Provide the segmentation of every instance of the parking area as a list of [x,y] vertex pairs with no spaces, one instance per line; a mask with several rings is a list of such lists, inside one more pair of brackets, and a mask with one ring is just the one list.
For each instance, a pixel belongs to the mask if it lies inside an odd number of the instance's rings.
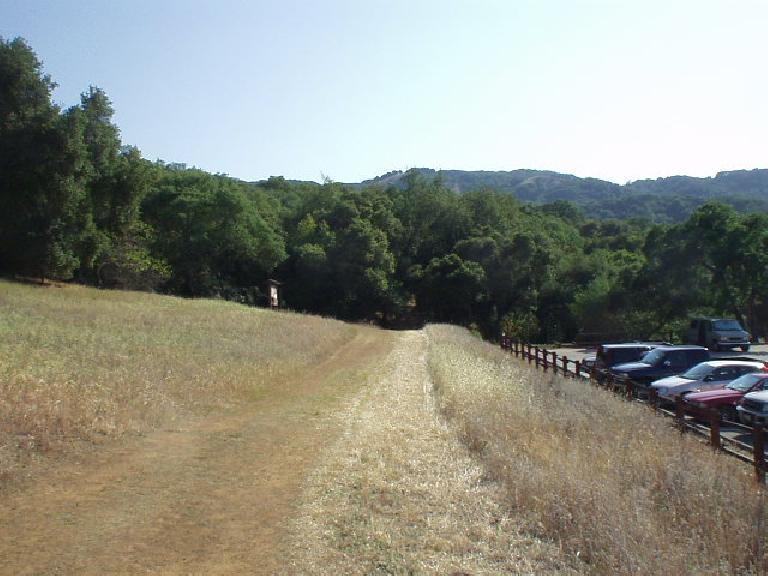
[[[728,358],[736,356],[741,357],[751,357],[757,360],[768,362],[768,344],[757,344],[752,346],[749,352],[743,352],[739,349],[731,351],[710,352],[712,359],[719,359]],[[585,355],[595,354],[596,346],[564,346],[551,348],[546,345],[539,345],[540,348],[546,348],[547,350],[556,352],[558,356],[567,356],[569,360],[578,361],[582,361]]]
[[[679,422],[684,423],[683,428],[711,438],[712,433],[719,438],[718,445],[721,449],[748,462],[755,457],[753,453],[754,438],[754,429],[727,419],[719,421],[717,428],[710,431],[710,413],[703,413],[685,403],[686,407],[677,417]],[[583,361],[585,357],[596,352],[596,347],[578,346],[568,346],[552,347],[532,345],[531,349],[521,346],[519,352],[521,357],[535,364],[536,368],[542,367],[546,371],[548,362],[551,369],[556,359],[558,367],[563,365],[563,357],[568,359],[569,374],[573,375],[574,363]],[[749,353],[739,350],[720,352],[711,352],[711,360],[725,359],[754,360],[768,364],[768,344],[752,345]],[[634,401],[653,406],[657,402],[646,395],[631,392],[631,388],[626,388],[624,383],[609,376],[607,379],[591,381],[625,396],[630,393]],[[676,408],[667,403],[666,405],[657,404],[658,412],[674,418]],[[589,371],[581,370],[581,378],[590,379]],[[757,470],[765,464],[756,463]],[[764,440],[759,440],[759,445],[763,446]]]

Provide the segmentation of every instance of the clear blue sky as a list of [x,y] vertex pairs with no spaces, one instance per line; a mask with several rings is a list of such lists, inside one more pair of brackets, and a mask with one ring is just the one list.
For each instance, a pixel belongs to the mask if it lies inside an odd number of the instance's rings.
[[183,162],[252,181],[279,174],[292,179],[359,181],[392,170],[412,167],[501,170],[524,168],[548,169],[620,182],[678,174],[706,176],[728,169],[768,167],[768,2],[761,0],[348,0],[305,1],[189,0],[0,0],[0,36],[26,38],[58,85],[54,99],[64,107],[75,104],[90,84],[103,88],[112,99],[124,143],[138,146],[146,158]]

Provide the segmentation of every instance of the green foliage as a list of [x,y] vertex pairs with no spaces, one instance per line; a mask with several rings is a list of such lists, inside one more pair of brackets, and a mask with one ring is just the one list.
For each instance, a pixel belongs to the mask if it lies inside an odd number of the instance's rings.
[[440,258],[433,258],[424,271],[417,293],[417,301],[421,307],[437,320],[458,323],[468,323],[473,320],[475,308],[485,299],[485,271],[479,263],[463,259],[454,252]]
[[482,172],[416,170],[390,173],[361,187],[288,181],[279,176],[254,184],[143,159],[137,149],[122,144],[110,100],[102,89],[90,86],[76,105],[63,112],[51,102],[52,81],[43,74],[39,60],[23,40],[0,41],[0,273],[76,280],[106,287],[165,291],[186,296],[220,296],[254,304],[267,277],[276,277],[283,283],[283,302],[292,308],[341,317],[396,323],[398,319],[437,320],[475,326],[489,336],[501,329],[526,340],[569,340],[582,331],[666,339],[690,314],[703,311],[745,319],[754,334],[768,334],[768,214],[738,212],[756,204],[732,202],[737,208],[706,200],[723,195],[747,194],[768,205],[768,171],[722,173],[712,179],[673,178],[619,185],[540,171]]
[[538,335],[540,330],[538,320],[535,314],[529,310],[524,312],[510,312],[504,316],[501,322],[501,329],[508,337],[525,342],[532,342]]
[[81,210],[84,197],[85,152],[80,138],[83,128],[82,122],[76,117],[61,115],[49,98],[54,84],[41,71],[41,65],[32,51],[21,39],[8,42],[0,40],[0,270],[41,277],[70,277],[80,262],[74,250],[85,225]]
[[192,296],[222,295],[236,288],[249,288],[261,284],[286,256],[283,239],[277,231],[271,228],[259,210],[255,192],[244,185],[226,177],[214,176],[197,171],[176,172],[166,169],[157,185],[146,198],[142,207],[145,221],[157,231],[152,245],[153,253],[171,266],[171,274],[166,287],[176,293]]

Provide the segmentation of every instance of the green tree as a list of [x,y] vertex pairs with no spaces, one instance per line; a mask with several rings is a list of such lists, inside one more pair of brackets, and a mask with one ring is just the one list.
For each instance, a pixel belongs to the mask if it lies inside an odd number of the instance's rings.
[[251,191],[244,185],[224,176],[213,176],[197,171],[178,173],[166,170],[158,187],[149,194],[143,204],[143,213],[146,221],[156,232],[152,253],[170,265],[172,273],[166,287],[176,293],[195,296],[220,295],[227,297],[232,294],[262,284],[286,255],[283,239],[278,232],[270,227]]
[[10,272],[32,275],[40,277],[69,278],[79,263],[75,248],[83,233],[85,153],[82,143],[83,122],[73,115],[61,115],[50,99],[53,83],[42,73],[40,61],[22,39],[10,41],[0,41],[0,269]]
[[424,271],[417,294],[417,299],[420,308],[426,310],[433,318],[442,321],[466,324],[474,320],[474,310],[485,299],[485,273],[481,265],[476,262],[463,260],[459,255],[453,253],[433,259]]

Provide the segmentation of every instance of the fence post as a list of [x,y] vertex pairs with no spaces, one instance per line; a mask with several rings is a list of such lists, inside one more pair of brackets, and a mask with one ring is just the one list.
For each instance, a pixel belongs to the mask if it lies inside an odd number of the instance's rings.
[[681,433],[684,433],[686,431],[685,418],[685,408],[681,394],[675,398],[675,417],[677,421],[680,428]]
[[567,378],[568,374],[568,358],[564,355],[562,358],[562,371],[563,373]]
[[542,349],[542,362],[543,370],[545,373],[548,371],[549,363],[549,353],[546,349]]
[[581,361],[576,361],[575,364],[575,377],[578,378],[580,377],[581,373]]
[[529,366],[531,364],[533,360],[532,353],[532,347],[530,343],[527,344],[528,349],[527,352]]
[[765,483],[765,436],[764,427],[761,425],[755,425],[753,428],[753,459],[755,468],[756,478],[759,483]]
[[713,448],[717,450],[721,449],[720,422],[720,411],[714,408],[709,410],[710,438],[710,443]]
[[556,351],[552,351],[552,365],[553,371],[556,375],[558,371],[557,355]]
[[539,346],[534,346],[534,360],[536,368],[538,369],[540,364],[539,350]]
[[658,405],[658,389],[650,387],[649,392],[649,402],[651,406],[654,411],[658,411],[659,406]]
[[631,379],[627,379],[625,380],[626,384],[625,388],[626,398],[629,402],[633,400],[633,393],[634,387],[633,383]]

